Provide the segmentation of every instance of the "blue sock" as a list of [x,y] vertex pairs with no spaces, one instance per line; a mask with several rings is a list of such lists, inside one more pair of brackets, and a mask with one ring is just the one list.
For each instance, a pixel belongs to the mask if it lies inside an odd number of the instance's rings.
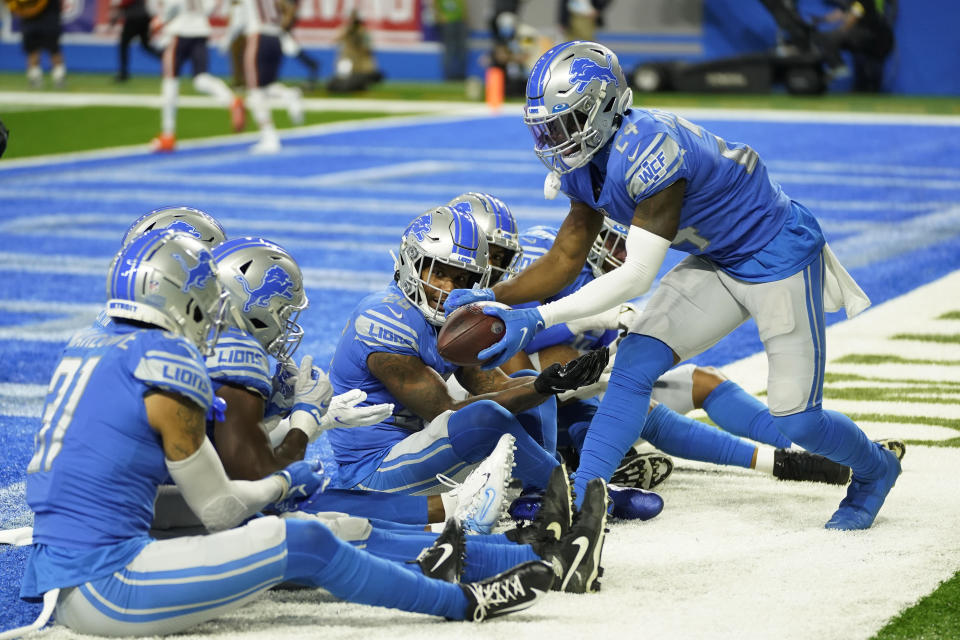
[[572,447],[579,453],[582,449],[584,440],[591,422],[599,406],[599,401],[595,397],[582,400],[576,400],[558,408],[558,429],[565,429]]
[[862,480],[871,481],[879,477],[885,469],[882,448],[874,444],[850,418],[836,411],[824,410],[818,407],[803,412],[786,416],[775,416],[773,420],[778,429],[793,441],[808,451],[821,455],[835,462],[851,467],[855,476]]
[[413,524],[401,523],[389,520],[385,520],[377,518],[368,518],[371,524],[376,528],[389,531],[410,532],[429,533],[425,528],[427,524]]
[[527,486],[545,488],[552,470],[558,464],[555,458],[534,441],[511,413],[495,402],[488,400],[481,400],[468,405],[457,411],[450,418],[448,424],[449,440],[454,451],[461,459],[472,463],[481,461],[490,454],[503,433],[510,433],[515,437],[516,443],[514,476],[518,478]]
[[317,521],[290,519],[284,521],[286,526],[287,559],[284,579],[312,586],[322,587],[335,596],[347,601],[435,615],[458,620],[464,620],[468,601],[459,585],[431,579],[358,549],[336,538],[329,529]]
[[[417,532],[409,531],[385,530],[374,528],[366,540],[351,543],[356,547],[364,549],[375,556],[400,563],[415,559],[423,549],[431,546],[437,538],[437,534],[424,531]],[[415,563],[406,567],[419,570]]]
[[508,541],[507,544],[492,544],[488,541],[482,540],[487,536],[477,536],[471,535],[466,538],[467,547],[463,578],[462,582],[473,582],[485,579],[512,568],[524,562],[541,559],[529,545],[519,545]]
[[581,453],[580,465],[575,475],[576,506],[580,506],[589,480],[597,476],[608,480],[626,452],[641,434],[649,405],[651,393],[655,380],[674,364],[674,353],[666,344],[649,336],[630,334],[620,344],[606,393],[586,435]]
[[312,495],[309,500],[302,503],[300,509],[309,513],[328,512],[339,512],[358,517],[374,518],[408,524],[424,526],[429,522],[427,500],[427,496],[414,496],[374,491],[338,489],[329,489]]
[[642,437],[659,449],[668,454],[687,459],[708,462],[723,465],[735,465],[750,469],[756,447],[739,438],[721,430],[679,414],[660,403],[649,414],[643,428]]
[[789,448],[792,442],[775,427],[767,406],[735,383],[729,380],[721,383],[704,399],[703,408],[711,419],[719,426],[729,433],[780,448]]
[[[550,396],[546,401],[535,407],[515,414],[518,421],[532,438],[545,450],[552,455],[556,454],[557,442],[557,402],[555,396]],[[538,372],[531,370],[520,370],[510,375],[511,378],[527,376],[537,376]]]

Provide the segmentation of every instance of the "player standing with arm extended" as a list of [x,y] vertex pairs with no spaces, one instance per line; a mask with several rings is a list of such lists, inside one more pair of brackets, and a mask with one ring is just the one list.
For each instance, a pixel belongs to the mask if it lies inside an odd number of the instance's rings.
[[544,299],[575,279],[602,225],[604,215],[629,227],[625,263],[563,299],[531,309],[511,310],[485,309],[508,323],[504,339],[481,354],[495,366],[506,360],[543,327],[606,310],[648,290],[670,246],[692,254],[666,275],[628,337],[621,343],[605,398],[588,431],[576,480],[578,490],[590,477],[609,477],[624,453],[645,429],[645,411],[654,381],[670,367],[709,348],[745,320],[754,317],[769,360],[768,402],[776,427],[794,443],[853,469],[853,480],[839,508],[825,526],[834,529],[868,529],[901,471],[895,454],[872,442],[846,415],[821,409],[825,349],[824,308],[845,306],[852,316],[870,303],[829,250],[816,219],[769,178],[764,164],[749,146],[728,142],[672,113],[630,108],[632,96],[615,55],[601,44],[571,41],[554,47],[540,58],[528,80],[525,119],[535,138],[535,151],[552,173],[544,192],[564,191],[572,202],[553,248],[519,276],[496,285],[493,292],[454,292],[449,307],[493,296],[508,304]]

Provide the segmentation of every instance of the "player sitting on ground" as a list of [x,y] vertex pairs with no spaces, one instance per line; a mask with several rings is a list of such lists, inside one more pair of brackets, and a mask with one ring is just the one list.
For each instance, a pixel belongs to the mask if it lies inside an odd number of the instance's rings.
[[[542,561],[526,564],[488,582],[461,586],[423,577],[345,544],[316,519],[257,518],[240,528],[232,528],[267,505],[309,491],[324,481],[306,462],[297,462],[279,473],[257,481],[229,481],[203,429],[212,402],[212,385],[201,354],[211,353],[227,312],[228,294],[221,289],[212,255],[198,240],[172,231],[151,231],[119,251],[107,274],[107,311],[115,322],[82,330],[68,344],[54,372],[27,474],[27,501],[35,515],[34,541],[21,588],[22,597],[56,602],[56,620],[76,632],[100,635],[158,635],[178,632],[238,608],[275,584],[288,580],[323,589],[355,602],[433,614],[456,620],[479,620],[524,608],[551,586],[554,571]],[[158,486],[169,473],[192,508],[214,535],[156,541],[147,536]]]

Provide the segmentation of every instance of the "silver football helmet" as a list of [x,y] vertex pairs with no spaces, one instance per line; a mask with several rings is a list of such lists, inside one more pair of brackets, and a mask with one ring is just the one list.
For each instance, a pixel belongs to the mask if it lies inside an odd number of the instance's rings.
[[280,246],[261,238],[246,237],[226,241],[213,249],[213,255],[219,270],[221,283],[230,294],[233,324],[255,337],[268,353],[280,360],[288,360],[298,347],[304,333],[297,321],[302,310],[309,305],[304,289],[302,272],[293,257]]
[[531,129],[535,142],[535,152],[549,170],[564,174],[585,165],[595,153],[607,143],[621,124],[623,114],[632,106],[632,94],[616,55],[608,48],[598,43],[583,41],[573,41],[557,45],[542,55],[533,68],[527,83],[524,122]]
[[108,272],[106,314],[114,318],[132,320],[154,325],[184,336],[201,350],[202,355],[210,355],[225,324],[229,306],[229,295],[222,287],[217,277],[217,266],[210,252],[202,242],[189,235],[169,230],[155,230],[136,237],[116,254]]
[[522,253],[518,237],[517,223],[512,213],[505,203],[492,195],[476,192],[467,192],[455,198],[446,204],[455,210],[473,215],[481,230],[485,233],[488,244],[491,273],[490,282],[496,282],[510,275],[518,273],[518,266]]
[[485,235],[478,225],[474,217],[447,206],[440,206],[419,216],[412,221],[403,233],[399,254],[395,259],[395,279],[406,298],[423,313],[428,322],[437,326],[442,325],[445,319],[443,303],[448,291],[431,283],[439,265],[447,265],[456,269],[455,273],[461,277],[455,284],[457,288],[486,287],[489,281],[488,246]]
[[604,216],[603,226],[594,241],[587,258],[587,262],[591,267],[596,278],[612,269],[622,265],[626,257],[626,238],[629,228]]
[[210,249],[226,240],[226,233],[218,221],[207,213],[191,207],[180,206],[176,207],[156,209],[142,216],[132,223],[123,236],[121,246],[125,246],[136,237],[148,231],[159,229],[169,229],[185,233],[194,237],[202,242]]

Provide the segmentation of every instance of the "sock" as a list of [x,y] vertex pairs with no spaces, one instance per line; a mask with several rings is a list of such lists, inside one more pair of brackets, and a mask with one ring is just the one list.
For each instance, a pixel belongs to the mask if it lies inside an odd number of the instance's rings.
[[42,68],[38,65],[39,66],[33,66],[28,68],[26,74],[28,80],[32,83],[38,82],[42,80],[43,74]]
[[792,441],[808,451],[821,455],[835,462],[851,467],[855,476],[860,480],[872,481],[878,478],[885,469],[883,449],[871,441],[850,418],[836,411],[824,410],[818,407],[799,413],[786,416],[773,416],[774,424]]
[[266,95],[262,88],[252,88],[248,90],[247,104],[257,123],[260,129],[263,130],[267,128],[273,129],[272,117]]
[[448,424],[449,439],[454,452],[463,460],[473,463],[481,461],[490,454],[503,433],[509,433],[515,437],[515,464],[513,475],[518,478],[527,486],[545,488],[553,468],[558,464],[555,458],[535,442],[511,413],[493,401],[483,400],[468,405],[457,411],[450,418]]
[[594,397],[586,399],[573,401],[558,408],[558,431],[565,429],[571,445],[578,453],[582,450],[587,431],[599,406],[599,400]]
[[642,433],[652,390],[655,380],[674,364],[673,352],[666,344],[652,337],[636,334],[630,334],[620,343],[606,393],[587,432],[581,453],[580,465],[575,474],[576,507],[581,505],[588,480],[598,476],[608,480],[626,452]]
[[313,586],[322,587],[338,598],[352,602],[436,615],[458,620],[464,620],[468,601],[461,588],[455,584],[429,579],[420,574],[356,548],[336,538],[329,529],[316,521],[289,519],[285,521],[288,558],[283,579]]
[[175,131],[177,104],[179,89],[179,78],[164,77],[162,80],[162,99],[163,101],[161,110],[162,122],[162,132],[166,135],[173,135]]
[[201,73],[193,78],[193,85],[196,90],[212,96],[222,105],[227,107],[232,105],[235,95],[226,84],[220,79],[208,73]]
[[660,404],[650,412],[644,425],[642,435],[646,440],[665,453],[687,459],[708,462],[723,465],[734,465],[750,469],[756,447],[739,438],[721,430],[681,415]]
[[[546,451],[552,455],[556,454],[557,440],[558,410],[556,397],[552,396],[538,406],[515,414],[516,418],[531,437]],[[528,376],[537,376],[538,372],[531,370],[523,370],[513,373],[510,378]]]
[[757,447],[757,454],[756,463],[754,467],[756,471],[772,475],[774,466],[774,450],[769,448],[761,447]]
[[792,442],[777,429],[766,405],[750,394],[737,384],[730,381],[725,381],[716,387],[706,398],[703,403],[703,408],[711,419],[724,430],[736,435],[779,448],[789,448]]
[[424,526],[428,523],[427,497],[373,491],[337,489],[329,489],[315,494],[302,504],[299,509],[310,513],[323,512],[340,512],[359,517],[374,518],[406,524]]
[[[353,546],[364,549],[377,557],[401,563],[415,559],[423,549],[431,546],[437,538],[436,534],[424,531],[396,531],[382,530],[375,527],[366,540],[354,542]],[[416,571],[420,571],[418,565],[412,564],[404,568],[414,567]]]
[[508,542],[504,544],[494,544],[484,539],[488,536],[469,535],[466,539],[466,552],[464,570],[462,582],[474,582],[491,577],[525,562],[539,560],[540,558],[530,545],[520,545]]
[[51,74],[52,80],[56,83],[62,82],[65,78],[66,74],[66,68],[64,64],[59,64],[52,67]]

